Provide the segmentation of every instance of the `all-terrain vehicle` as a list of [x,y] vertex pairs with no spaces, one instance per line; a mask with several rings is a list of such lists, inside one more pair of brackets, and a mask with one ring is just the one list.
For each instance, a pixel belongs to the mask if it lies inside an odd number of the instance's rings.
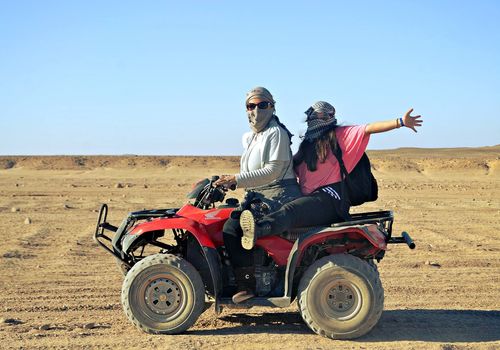
[[[238,200],[231,197],[219,206],[214,204],[224,201],[227,189],[213,184],[217,177],[199,182],[188,196],[193,202],[179,208],[147,210],[132,212],[116,227],[107,222],[108,206],[103,204],[100,211],[94,239],[105,249],[115,257],[125,275],[121,295],[121,301],[127,317],[139,328],[148,333],[176,334],[187,330],[211,304],[215,304],[215,313],[220,313],[223,307],[235,307],[231,299],[236,287],[233,270],[225,252],[222,233],[224,223],[239,205]],[[352,221],[333,224],[327,227],[310,227],[258,239],[254,248],[255,296],[237,307],[287,307],[297,298],[300,313],[308,326],[317,334],[336,339],[351,339],[364,335],[373,328],[380,318],[383,309],[384,293],[375,261],[379,262],[384,256],[388,243],[405,243],[412,249],[416,246],[406,231],[399,237],[392,237],[393,215],[391,211],[352,214]]]

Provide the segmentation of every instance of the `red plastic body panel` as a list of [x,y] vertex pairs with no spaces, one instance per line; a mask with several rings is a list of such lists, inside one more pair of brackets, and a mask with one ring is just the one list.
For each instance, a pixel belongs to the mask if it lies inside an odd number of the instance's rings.
[[150,221],[141,223],[135,226],[129,234],[132,235],[140,235],[146,232],[157,230],[174,229],[183,229],[191,232],[202,246],[213,248],[223,245],[222,229],[225,222],[234,208],[218,208],[207,210],[200,209],[188,204],[184,206],[177,212],[175,217],[154,219]]
[[186,230],[190,232],[194,235],[201,245],[206,247],[215,248],[214,243],[210,239],[204,227],[200,225],[194,221],[187,218],[175,218],[163,218],[155,219],[151,221],[139,224],[133,228],[133,230],[128,234],[133,235],[140,235],[147,232],[156,230],[175,229],[182,229]]
[[266,250],[276,263],[277,265],[282,266],[286,265],[288,261],[288,257],[291,250],[293,246],[293,243],[285,239],[278,236],[268,236],[259,239],[256,243],[256,245]]
[[[348,252],[351,250],[365,249],[365,255],[373,255],[382,250],[386,250],[387,246],[385,239],[385,235],[381,232],[380,232],[376,224],[367,224],[363,225],[359,225],[343,227],[328,227],[314,235],[311,236],[302,241],[298,247],[299,255],[298,261],[300,261],[305,250],[309,247],[316,244],[321,244],[330,239],[339,239],[346,238],[346,244],[335,247],[330,247],[328,251],[332,254]],[[355,242],[360,240],[361,237],[365,239],[369,242]]]
[[[299,254],[299,262],[302,257],[303,252],[310,246],[316,244],[320,244],[330,239],[336,239],[347,238],[348,243],[341,246],[328,248],[327,251],[332,254],[340,253],[344,253],[354,249],[358,250],[364,248],[367,255],[375,255],[378,251],[387,249],[384,234],[378,230],[377,225],[371,224],[369,225],[361,225],[338,228],[327,227],[323,230],[313,235],[301,242],[298,248]],[[258,239],[256,245],[266,250],[278,266],[285,266],[288,262],[289,255],[294,243],[277,236],[269,236]],[[363,242],[357,242],[361,238],[367,239]]]
[[232,212],[235,208],[217,208],[206,210],[200,209],[191,205],[184,205],[177,213],[178,216],[189,218],[205,228],[206,232],[216,247],[223,246],[223,237],[222,233],[224,224],[227,220]]

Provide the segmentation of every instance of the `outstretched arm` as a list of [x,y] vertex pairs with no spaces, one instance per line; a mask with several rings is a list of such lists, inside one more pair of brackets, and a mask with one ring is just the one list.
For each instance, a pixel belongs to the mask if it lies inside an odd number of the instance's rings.
[[420,115],[414,116],[410,115],[413,110],[413,107],[407,111],[403,117],[391,120],[371,123],[366,126],[365,133],[370,134],[386,132],[403,126],[410,128],[415,132],[417,132],[416,127],[420,127],[423,122]]

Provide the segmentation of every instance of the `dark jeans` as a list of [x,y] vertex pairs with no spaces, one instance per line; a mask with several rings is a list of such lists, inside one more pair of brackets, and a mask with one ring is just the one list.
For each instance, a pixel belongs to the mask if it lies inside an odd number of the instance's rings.
[[298,228],[329,225],[336,222],[341,222],[349,219],[348,208],[340,199],[340,190],[334,186],[330,185],[328,190],[318,190],[306,196],[301,197],[283,205],[280,209],[268,215],[264,216],[260,222],[270,224],[272,234],[280,234],[291,229]]
[[230,217],[224,225],[223,230],[223,234],[224,244],[230,260],[234,268],[248,267],[253,265],[253,251],[244,249],[241,244],[242,230],[238,219],[234,219]]

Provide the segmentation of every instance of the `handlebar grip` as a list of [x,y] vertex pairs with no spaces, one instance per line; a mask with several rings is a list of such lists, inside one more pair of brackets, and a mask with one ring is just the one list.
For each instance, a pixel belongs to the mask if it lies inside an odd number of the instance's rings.
[[410,249],[415,249],[416,246],[412,239],[406,231],[402,232],[402,236],[404,239],[406,243]]

